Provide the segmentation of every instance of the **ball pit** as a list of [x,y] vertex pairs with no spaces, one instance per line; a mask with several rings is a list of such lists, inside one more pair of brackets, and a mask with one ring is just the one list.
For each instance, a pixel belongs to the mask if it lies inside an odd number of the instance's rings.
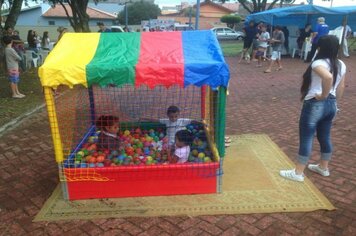
[[[156,130],[152,129],[145,130],[140,128],[132,128],[134,129],[120,131],[119,138],[122,145],[122,150],[99,150],[97,146],[99,131],[88,137],[86,141],[74,155],[74,158],[69,160],[69,163],[68,167],[83,168],[126,166],[162,165],[168,165],[168,158],[170,154],[168,147],[168,140],[165,135],[165,131],[161,129]],[[199,124],[190,124],[185,127],[193,134],[194,138],[191,148],[191,152],[187,163],[208,163],[213,162],[212,153],[210,150],[204,130],[203,125]]]

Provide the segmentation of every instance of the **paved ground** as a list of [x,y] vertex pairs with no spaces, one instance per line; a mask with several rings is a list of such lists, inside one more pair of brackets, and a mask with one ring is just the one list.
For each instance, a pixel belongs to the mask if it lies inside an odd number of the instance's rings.
[[[335,122],[333,130],[333,139],[335,146],[335,155],[330,167],[332,175],[326,179],[309,172],[305,173],[338,209],[334,211],[318,211],[307,213],[229,215],[190,217],[127,218],[119,219],[108,219],[88,221],[69,221],[32,223],[32,220],[58,183],[57,168],[54,159],[46,112],[38,112],[26,120],[18,127],[0,138],[0,235],[157,235],[321,235],[356,235],[356,213],[355,169],[356,147],[356,82],[355,55],[345,60],[348,66],[347,86],[344,99],[339,103],[341,111]],[[277,143],[290,158],[294,160],[297,152],[297,124],[300,107],[299,96],[300,77],[307,65],[297,59],[284,59],[284,70],[267,74],[262,73],[263,69],[244,64],[236,66],[237,58],[227,58],[230,65],[232,75],[228,100],[228,134],[259,133],[266,133]],[[317,151],[312,157],[317,159]]]

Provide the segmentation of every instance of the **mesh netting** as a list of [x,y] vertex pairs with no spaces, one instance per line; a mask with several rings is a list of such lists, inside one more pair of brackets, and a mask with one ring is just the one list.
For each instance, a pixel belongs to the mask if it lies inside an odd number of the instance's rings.
[[59,131],[59,135],[54,135],[55,149],[61,149],[56,151],[56,159],[61,165],[60,179],[67,182],[82,181],[113,181],[117,179],[123,180],[128,179],[145,180],[148,171],[151,179],[168,178],[195,178],[216,176],[219,163],[219,155],[215,144],[218,115],[217,107],[218,93],[207,87],[202,88],[191,86],[184,88],[177,86],[167,87],[159,86],[152,89],[142,86],[138,88],[128,85],[121,87],[112,87],[102,88],[95,86],[88,89],[81,86],[68,90],[61,96],[54,99],[48,91],[46,98],[48,107],[53,102],[54,114],[49,110],[50,120],[53,134]]

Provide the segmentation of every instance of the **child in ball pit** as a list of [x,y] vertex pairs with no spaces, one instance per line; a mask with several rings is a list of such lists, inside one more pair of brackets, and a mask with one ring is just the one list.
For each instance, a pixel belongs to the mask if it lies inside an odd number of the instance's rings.
[[176,106],[173,105],[168,107],[167,112],[167,117],[169,118],[154,119],[142,118],[139,120],[144,121],[158,122],[165,125],[166,126],[166,130],[168,141],[169,146],[173,146],[175,142],[175,133],[186,128],[186,126],[192,123],[200,123],[201,125],[201,122],[197,121],[187,118],[179,118],[180,114],[180,109]]
[[101,131],[99,135],[98,136],[98,141],[97,145],[99,150],[110,150],[108,151],[120,150],[123,148],[121,144],[118,136],[119,126],[119,118],[115,116],[109,115],[101,115],[96,122],[96,127]]
[[190,152],[190,147],[192,144],[193,140],[193,136],[191,132],[187,130],[180,130],[176,132],[175,136],[175,140],[174,147],[171,151],[172,154],[170,155],[168,159],[169,163],[187,163]]

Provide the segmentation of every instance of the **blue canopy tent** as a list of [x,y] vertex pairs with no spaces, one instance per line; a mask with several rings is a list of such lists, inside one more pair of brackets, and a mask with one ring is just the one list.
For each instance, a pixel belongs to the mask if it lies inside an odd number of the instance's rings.
[[331,29],[333,29],[341,25],[342,25],[343,20],[346,16],[347,22],[354,31],[356,28],[356,6],[338,7],[328,8],[312,5],[302,5],[298,6],[295,6],[283,8],[277,8],[249,15],[246,19],[247,23],[252,20],[256,22],[264,22],[271,25],[280,25],[287,26],[292,25],[297,26],[302,29],[306,23],[311,23],[312,25],[316,23],[318,17],[325,17],[327,23]]

